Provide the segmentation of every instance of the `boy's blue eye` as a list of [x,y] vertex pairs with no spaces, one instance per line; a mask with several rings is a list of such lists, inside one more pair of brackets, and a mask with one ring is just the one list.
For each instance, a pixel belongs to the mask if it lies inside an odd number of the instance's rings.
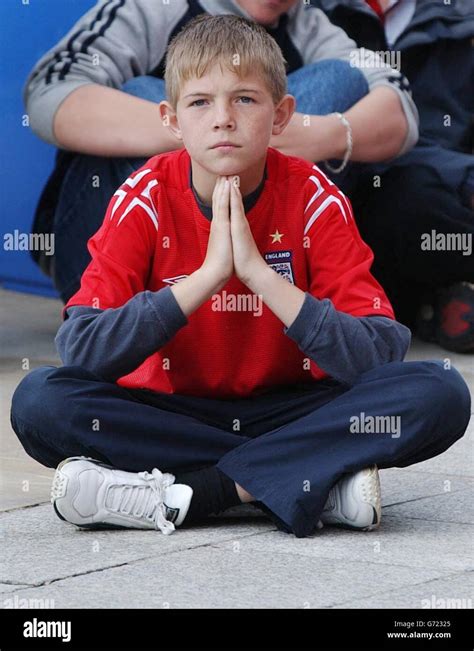
[[[247,96],[239,96],[238,100],[239,99],[246,99],[251,101],[249,102],[253,102],[256,101],[252,98]],[[192,106],[196,105],[197,102],[202,102],[207,100],[203,99],[199,99],[194,101],[189,105]],[[247,104],[247,102],[243,102],[246,104]]]

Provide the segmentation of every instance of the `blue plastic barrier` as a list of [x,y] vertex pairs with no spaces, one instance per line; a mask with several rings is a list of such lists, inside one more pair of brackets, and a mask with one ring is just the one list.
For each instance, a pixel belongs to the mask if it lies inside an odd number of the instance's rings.
[[0,248],[0,285],[8,289],[48,296],[58,296],[51,282],[34,263],[28,250],[8,250],[10,236],[18,241],[20,233],[30,233],[37,201],[54,165],[55,148],[41,141],[28,126],[24,126],[26,110],[22,97],[22,88],[30,71],[40,57],[69,31],[80,16],[94,6],[96,0],[0,0],[0,18],[2,27],[2,38],[0,42],[0,54],[3,73],[0,91],[2,116],[0,129],[2,145],[1,176],[2,180],[0,230],[2,244]]

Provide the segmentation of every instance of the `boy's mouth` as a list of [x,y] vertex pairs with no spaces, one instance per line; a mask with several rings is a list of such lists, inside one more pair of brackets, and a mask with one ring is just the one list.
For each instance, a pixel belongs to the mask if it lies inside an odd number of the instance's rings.
[[240,147],[240,146],[236,144],[229,141],[223,141],[219,143],[218,143],[211,148],[214,149],[225,149],[229,150],[231,149]]

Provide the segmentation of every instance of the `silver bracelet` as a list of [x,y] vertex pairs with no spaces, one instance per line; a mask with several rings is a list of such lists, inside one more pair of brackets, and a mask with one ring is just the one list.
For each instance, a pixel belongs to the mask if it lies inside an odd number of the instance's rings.
[[352,131],[350,123],[344,115],[338,112],[335,112],[331,115],[336,115],[342,123],[346,129],[347,141],[345,154],[341,164],[337,168],[333,168],[327,161],[324,161],[325,166],[333,173],[340,173],[347,165],[350,159],[352,152],[353,144]]

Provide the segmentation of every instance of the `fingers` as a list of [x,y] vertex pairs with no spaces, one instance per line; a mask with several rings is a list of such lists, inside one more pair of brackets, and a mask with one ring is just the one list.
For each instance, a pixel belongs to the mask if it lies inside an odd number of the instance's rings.
[[239,176],[229,177],[222,176],[217,178],[213,194],[213,217],[219,222],[223,220],[227,222],[231,214],[237,219],[245,217],[245,213],[240,188],[240,180]]
[[213,194],[213,218],[219,221],[222,219],[228,220],[229,216],[230,185],[230,184],[225,177],[219,177],[216,182]]
[[231,183],[230,197],[231,215],[235,222],[235,218],[241,219],[245,216],[245,212],[243,204],[242,196],[239,187],[239,177],[234,177]]
[[225,182],[228,178],[224,176],[219,176],[221,177],[217,177],[217,178],[214,189],[213,196],[219,196],[222,192],[222,191],[226,186]]

